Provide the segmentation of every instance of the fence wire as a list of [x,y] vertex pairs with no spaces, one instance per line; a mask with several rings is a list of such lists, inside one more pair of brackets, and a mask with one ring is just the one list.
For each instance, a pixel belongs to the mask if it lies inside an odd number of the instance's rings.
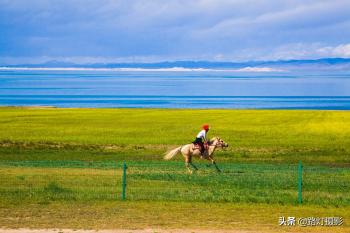
[[21,200],[31,199],[42,200],[71,200],[110,199],[117,199],[121,189],[121,165],[114,162],[89,162],[67,161],[25,161],[23,162],[0,162],[0,179],[1,183],[0,190],[0,197]]
[[[133,200],[195,201],[208,202],[212,201],[223,202],[263,203],[298,204],[298,171],[297,164],[288,165],[282,164],[218,164],[223,172],[217,173],[214,167],[209,167],[204,163],[197,163],[199,170],[192,174],[187,173],[183,163],[178,163],[174,162],[168,163],[147,162],[141,163],[128,163],[127,180],[127,199]],[[333,205],[337,206],[350,205],[350,170],[346,168],[333,168],[318,166],[312,166],[306,165],[303,170],[302,191],[303,203],[308,204]]]
[[[214,167],[208,167],[206,163],[196,163],[199,170],[190,175],[185,168],[184,163],[175,161],[157,162],[148,161],[140,162],[129,161],[127,165],[126,178],[126,199],[130,201],[144,200],[159,201],[184,201],[262,203],[298,204],[298,175],[297,164],[288,165],[284,164],[236,164],[232,163],[218,164],[223,172],[217,173]],[[123,163],[111,161],[103,162],[57,161],[22,161],[20,162],[0,162],[0,198],[4,198],[16,200],[97,200],[121,200],[122,186]],[[337,168],[303,165],[302,195],[304,204],[346,206],[350,205],[350,168]]]

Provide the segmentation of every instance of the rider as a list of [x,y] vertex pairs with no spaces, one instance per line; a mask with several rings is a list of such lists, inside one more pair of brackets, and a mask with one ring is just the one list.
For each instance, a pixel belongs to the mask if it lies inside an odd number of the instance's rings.
[[202,156],[205,150],[204,143],[208,144],[207,143],[206,134],[208,133],[209,129],[210,129],[208,124],[204,124],[202,127],[202,130],[198,133],[194,142],[192,143],[200,145],[200,150]]

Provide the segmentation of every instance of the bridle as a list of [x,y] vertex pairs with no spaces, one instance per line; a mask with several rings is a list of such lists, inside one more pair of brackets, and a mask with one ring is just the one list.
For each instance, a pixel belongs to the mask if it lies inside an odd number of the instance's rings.
[[225,148],[223,140],[219,139],[221,138],[217,138],[215,139],[216,143],[214,144],[215,143],[211,144],[214,145],[216,147]]

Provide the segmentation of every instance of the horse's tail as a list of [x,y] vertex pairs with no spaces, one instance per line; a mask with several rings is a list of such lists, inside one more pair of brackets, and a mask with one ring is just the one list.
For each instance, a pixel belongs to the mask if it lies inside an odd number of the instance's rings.
[[164,158],[165,160],[169,160],[171,159],[181,151],[182,146],[178,147],[172,150],[165,154]]

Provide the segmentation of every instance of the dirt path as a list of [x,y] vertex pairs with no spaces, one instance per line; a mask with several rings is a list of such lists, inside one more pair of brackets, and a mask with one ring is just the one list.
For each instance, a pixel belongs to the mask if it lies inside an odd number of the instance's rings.
[[153,229],[131,230],[124,230],[120,229],[110,230],[98,230],[100,231],[92,230],[84,230],[62,229],[30,229],[23,228],[19,229],[0,229],[0,233],[258,233],[256,232],[249,231],[231,230],[204,230],[188,229],[190,230],[178,229],[167,230],[161,229]]

